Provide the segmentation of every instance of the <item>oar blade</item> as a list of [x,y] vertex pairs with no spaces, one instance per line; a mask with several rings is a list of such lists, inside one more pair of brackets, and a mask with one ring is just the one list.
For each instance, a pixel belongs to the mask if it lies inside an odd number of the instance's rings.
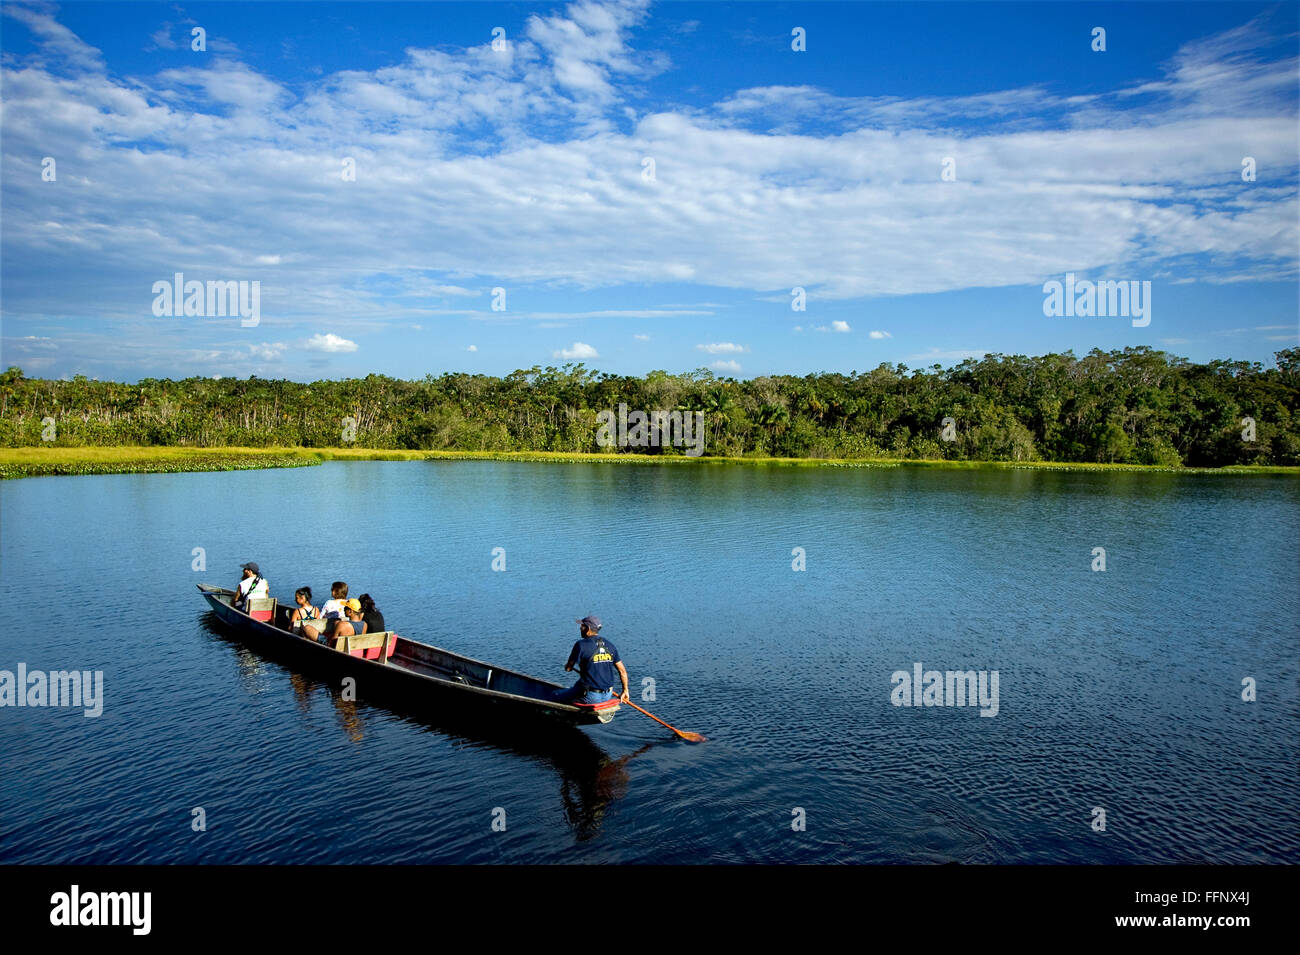
[[629,700],[624,702],[626,702],[638,711],[669,729],[682,739],[692,742],[702,742],[706,740],[705,737],[697,733],[679,730],[675,727],[634,703]]

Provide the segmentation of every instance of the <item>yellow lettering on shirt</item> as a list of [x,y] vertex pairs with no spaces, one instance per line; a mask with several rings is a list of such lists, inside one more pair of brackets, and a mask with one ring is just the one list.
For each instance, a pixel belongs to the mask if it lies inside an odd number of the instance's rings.
[[601,662],[612,662],[612,655],[607,652],[601,652],[596,654],[595,654],[590,658],[590,662],[594,663]]

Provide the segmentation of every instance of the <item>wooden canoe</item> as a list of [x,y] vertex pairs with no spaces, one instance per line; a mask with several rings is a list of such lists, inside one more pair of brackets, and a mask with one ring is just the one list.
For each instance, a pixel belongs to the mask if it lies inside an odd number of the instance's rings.
[[[426,698],[456,705],[486,705],[513,719],[575,726],[610,722],[620,707],[617,699],[594,705],[557,703],[552,696],[562,686],[393,634],[379,641],[383,646],[351,648],[349,653],[298,636],[289,628],[293,607],[275,605],[264,620],[232,607],[233,590],[200,584],[198,588],[218,618],[250,644],[291,656],[303,666],[354,676],[359,699],[369,698],[373,689],[385,695],[395,693],[410,698]],[[363,638],[357,643],[371,643]]]

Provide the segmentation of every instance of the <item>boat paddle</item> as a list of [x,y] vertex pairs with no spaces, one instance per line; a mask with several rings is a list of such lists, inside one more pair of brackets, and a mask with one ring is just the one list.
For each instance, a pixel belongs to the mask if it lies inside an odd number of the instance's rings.
[[628,700],[627,703],[640,712],[663,725],[674,732],[679,737],[690,742],[705,742],[707,738],[697,733],[679,730],[669,724],[636,704]]

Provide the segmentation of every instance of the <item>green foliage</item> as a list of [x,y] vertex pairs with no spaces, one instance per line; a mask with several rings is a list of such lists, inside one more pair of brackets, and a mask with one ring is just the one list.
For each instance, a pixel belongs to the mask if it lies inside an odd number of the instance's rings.
[[[1220,359],[1201,366],[1143,346],[1108,352],[1051,354],[1035,358],[994,354],[924,371],[886,364],[866,373],[760,377],[747,382],[717,378],[705,368],[676,376],[657,370],[642,378],[595,372],[580,364],[519,370],[502,378],[453,372],[410,382],[372,374],[363,379],[304,383],[257,379],[142,380],[136,383],[28,379],[15,367],[0,375],[0,446],[114,446],[363,448],[488,452],[532,451],[680,457],[682,448],[601,448],[597,443],[597,413],[626,404],[630,410],[704,412],[705,456],[862,459],[877,457],[954,461],[1091,462],[1169,466],[1300,465],[1300,348],[1277,353],[1276,368]],[[50,416],[57,425],[57,441],[42,442],[42,420]],[[954,441],[940,436],[945,416],[956,421]],[[1255,441],[1242,437],[1247,416],[1255,421]],[[345,418],[355,423],[355,436],[344,438]]]
[[1166,439],[1162,437],[1154,437],[1142,443],[1137,450],[1137,461],[1142,464],[1166,467],[1181,467],[1182,459],[1175,447]]
[[170,473],[204,471],[219,471],[310,466],[320,464],[319,460],[292,455],[258,454],[254,455],[160,458],[129,458],[106,460],[0,462],[0,479],[61,475],[85,475],[143,473]]

